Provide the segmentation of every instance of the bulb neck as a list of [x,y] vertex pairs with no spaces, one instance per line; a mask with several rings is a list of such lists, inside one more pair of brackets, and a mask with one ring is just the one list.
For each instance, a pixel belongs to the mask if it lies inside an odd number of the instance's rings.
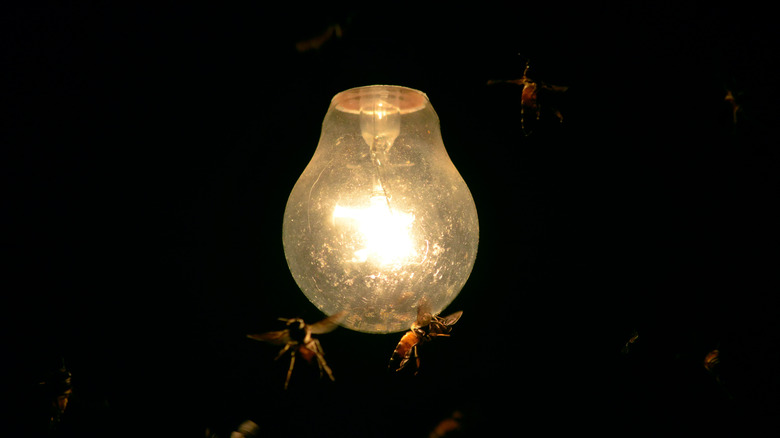
[[371,85],[349,89],[336,94],[331,101],[331,106],[340,111],[353,114],[359,114],[372,99],[385,99],[395,104],[402,115],[412,113],[423,109],[429,102],[427,95],[421,91],[407,87],[392,85]]
[[361,135],[373,152],[387,152],[392,147],[393,143],[399,134],[401,125],[400,109],[396,102],[392,101],[398,99],[390,96],[384,98],[372,96],[367,98],[365,103],[361,105],[360,116],[360,123]]

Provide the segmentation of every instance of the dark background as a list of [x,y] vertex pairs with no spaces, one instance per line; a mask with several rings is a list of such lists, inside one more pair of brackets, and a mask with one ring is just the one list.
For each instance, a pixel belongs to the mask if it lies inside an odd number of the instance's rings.
[[[468,436],[519,435],[536,429],[551,434],[591,431],[607,436],[654,431],[672,435],[756,428],[780,413],[780,332],[776,330],[778,166],[776,56],[772,16],[749,2],[695,7],[663,2],[582,2],[581,6],[483,3],[456,8],[445,2],[392,3],[378,8],[299,4],[117,4],[61,2],[1,7],[2,73],[3,380],[9,436],[24,436],[42,423],[35,386],[63,360],[73,375],[74,392],[58,435],[81,436],[227,436],[245,419],[257,421],[264,436],[426,436],[439,422],[460,411],[460,433]],[[340,329],[320,337],[337,382],[319,381],[312,366],[299,362],[289,391],[281,391],[287,361],[273,361],[277,348],[246,339],[244,335],[281,328],[276,318],[301,316],[311,323],[323,317],[296,287],[286,265],[280,236],[286,197],[311,156],[331,97],[344,89],[376,83],[402,85],[425,91],[440,118],[445,146],[473,193],[480,217],[480,248],[470,280],[446,312],[464,310],[451,338],[424,345],[420,375],[388,372],[386,363],[401,334],[371,335]],[[528,60],[532,80],[569,87],[565,93],[540,95],[541,119],[521,113],[521,86],[488,80],[521,78]],[[721,352],[717,375],[706,371],[702,359],[714,348]],[[322,46],[298,51],[296,43],[321,37]],[[627,354],[620,353],[635,329],[639,336]],[[736,120],[727,92],[737,97]]]

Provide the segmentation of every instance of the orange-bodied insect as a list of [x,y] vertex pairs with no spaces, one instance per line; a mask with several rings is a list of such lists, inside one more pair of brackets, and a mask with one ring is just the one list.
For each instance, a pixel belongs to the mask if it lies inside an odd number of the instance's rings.
[[462,422],[463,418],[463,413],[456,409],[450,416],[441,420],[429,434],[429,438],[441,438],[449,436],[455,436],[459,435],[463,428]]
[[[488,85],[503,83],[509,83],[519,85],[523,87],[521,92],[520,101],[520,122],[522,131],[526,136],[530,134],[531,130],[526,126],[529,124],[526,118],[526,112],[533,113],[535,122],[540,120],[542,113],[542,105],[539,100],[540,92],[555,95],[565,92],[569,87],[549,84],[535,80],[529,77],[528,73],[530,69],[530,60],[526,62],[522,78],[517,79],[499,80],[489,80]],[[549,108],[561,124],[563,121],[563,115],[556,105],[550,105]]]
[[328,333],[336,328],[343,313],[338,313],[313,324],[306,324],[302,318],[278,318],[286,323],[287,329],[259,334],[248,334],[248,338],[277,345],[285,345],[274,359],[277,360],[289,350],[291,358],[284,385],[284,389],[288,388],[297,353],[309,363],[316,358],[321,377],[325,374],[333,381],[335,381],[332,371],[325,361],[323,349],[318,339],[314,338],[311,334],[321,334]]
[[459,311],[444,317],[440,317],[429,312],[426,305],[423,304],[418,307],[418,313],[416,322],[412,325],[410,330],[404,334],[395,349],[390,359],[389,368],[399,371],[403,369],[413,356],[415,360],[416,369],[415,374],[419,371],[420,365],[420,360],[417,351],[417,347],[421,344],[431,341],[434,337],[449,336],[453,326],[460,318],[463,312]]
[[720,384],[720,378],[719,374],[717,370],[717,366],[720,362],[720,353],[718,349],[714,349],[705,355],[705,357],[703,361],[703,365],[706,370],[713,375],[716,381]]
[[726,93],[724,100],[730,105],[732,114],[732,122],[736,126],[738,113],[742,111],[741,105],[739,99],[740,93],[735,93],[731,90],[727,88]]
[[630,337],[621,350],[621,353],[625,354],[629,353],[632,347],[638,340],[639,336],[637,330],[633,330]]

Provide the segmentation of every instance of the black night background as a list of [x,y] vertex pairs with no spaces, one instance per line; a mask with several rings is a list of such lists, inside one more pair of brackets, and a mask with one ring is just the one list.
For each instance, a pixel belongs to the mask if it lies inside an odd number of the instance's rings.
[[[582,2],[577,6],[532,2],[465,4],[439,2],[389,3],[382,8],[296,3],[82,2],[21,3],[0,8],[2,135],[2,379],[5,383],[2,436],[229,436],[244,420],[256,422],[262,436],[458,437],[592,432],[604,436],[631,434],[728,434],[754,436],[780,414],[780,333],[777,329],[778,219],[777,58],[773,16],[751,2],[690,6],[677,2]],[[375,336],[341,328],[319,337],[336,382],[318,379],[315,366],[299,361],[288,391],[281,390],[288,361],[273,359],[279,348],[247,339],[246,334],[278,329],[280,316],[313,322],[323,317],[298,289],[285,263],[281,233],[286,198],[313,153],[330,99],[343,89],[372,84],[404,85],[425,92],[440,118],[444,144],[475,198],[480,221],[480,246],[473,272],[461,293],[443,313],[464,310],[451,336],[422,346],[420,375],[388,372],[387,362],[402,333]],[[64,364],[72,375],[72,393],[60,422],[50,425],[50,393],[40,383]],[[527,62],[534,82],[569,87],[563,93],[538,93],[539,121],[522,104],[522,84],[488,81],[522,79]],[[715,349],[719,361],[705,368],[705,358]]]

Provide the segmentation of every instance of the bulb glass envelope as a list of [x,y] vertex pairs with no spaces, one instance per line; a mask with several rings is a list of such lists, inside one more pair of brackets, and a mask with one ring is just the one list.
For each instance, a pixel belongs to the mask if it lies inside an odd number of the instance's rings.
[[289,268],[298,285],[311,302],[327,315],[345,311],[341,324],[350,329],[372,333],[387,333],[407,330],[416,319],[418,306],[425,301],[433,314],[442,311],[459,293],[470,275],[477,252],[479,228],[476,208],[468,187],[448,156],[441,138],[438,118],[425,94],[413,89],[396,86],[375,85],[343,91],[334,97],[324,119],[320,140],[314,155],[292,190],[285,211],[283,229],[284,249]]

